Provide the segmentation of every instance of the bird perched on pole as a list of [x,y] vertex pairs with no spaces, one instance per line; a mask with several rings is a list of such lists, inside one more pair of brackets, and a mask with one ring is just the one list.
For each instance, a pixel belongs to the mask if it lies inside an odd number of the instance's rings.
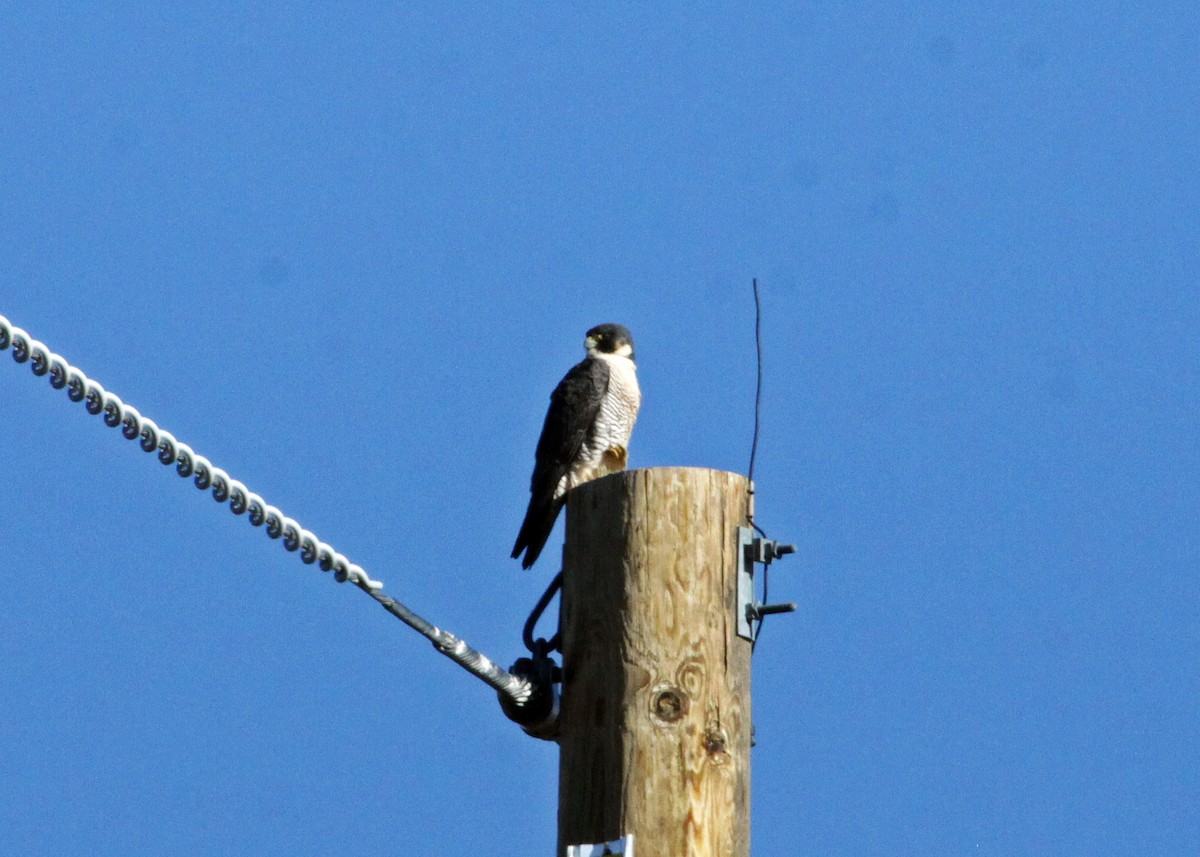
[[633,340],[627,328],[617,324],[601,324],[587,331],[585,342],[586,358],[571,369],[554,389],[536,450],[529,505],[511,556],[516,559],[523,551],[522,568],[531,567],[543,549],[565,499],[566,492],[583,482],[626,469],[628,443],[640,406],[641,396],[636,375]]

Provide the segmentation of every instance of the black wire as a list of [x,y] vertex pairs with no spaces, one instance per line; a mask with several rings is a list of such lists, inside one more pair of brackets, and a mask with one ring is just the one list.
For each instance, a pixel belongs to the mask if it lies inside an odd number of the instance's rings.
[[561,642],[561,630],[557,630],[550,640],[535,640],[533,635],[537,624],[545,610],[556,593],[562,588],[563,574],[561,570],[553,579],[534,607],[524,626],[522,636],[525,646],[535,657],[547,654],[548,652],[560,650]]
[[761,334],[761,309],[757,278],[752,278],[752,284],[755,307],[756,376],[756,385],[754,415],[754,427],[748,474],[748,479],[753,487],[754,473],[759,434],[763,370]]
[[[754,415],[754,427],[748,474],[751,494],[754,490],[754,474],[760,426],[763,368],[761,330],[761,303],[757,278],[752,278],[752,285],[755,308],[756,381]],[[758,618],[752,641],[752,654],[762,632],[765,617],[760,615]],[[767,566],[764,564],[762,573],[763,581],[763,604],[768,603],[768,590],[767,586],[768,576]],[[767,538],[765,531],[750,517],[749,522],[752,528],[763,538]]]

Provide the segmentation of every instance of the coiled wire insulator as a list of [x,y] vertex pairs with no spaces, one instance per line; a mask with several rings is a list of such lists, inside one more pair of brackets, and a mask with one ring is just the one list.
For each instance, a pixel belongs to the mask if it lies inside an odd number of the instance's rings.
[[338,582],[348,581],[368,591],[382,590],[382,583],[373,579],[358,565],[351,563],[296,522],[265,502],[260,496],[184,444],[98,383],[0,315],[0,351],[10,349],[15,363],[28,363],[35,377],[48,376],[53,389],[66,389],[69,400],[82,403],[90,414],[101,416],[106,426],[120,429],[123,438],[138,441],[140,449],[155,454],[163,465],[174,465],[179,476],[191,479],[198,490],[210,491],[215,501],[228,505],[233,514],[242,515],[248,510],[260,510],[248,519],[253,526],[263,526],[270,539],[281,539],[285,549],[292,553],[302,548],[301,559],[311,565],[321,556],[335,557],[340,561],[321,564],[324,571],[333,571]]
[[397,618],[430,640],[437,650],[520,706],[530,701],[536,688],[528,678],[507,672],[453,634],[437,627],[382,592],[382,582],[374,580],[361,568],[252,491],[147,418],[38,341],[0,315],[0,351],[11,349],[12,358],[19,364],[29,362],[34,376],[48,376],[53,389],[66,389],[70,401],[83,404],[88,413],[101,416],[106,426],[120,428],[123,438],[137,441],[143,452],[154,453],[161,464],[173,465],[180,478],[190,478],[197,490],[210,491],[215,501],[227,505],[233,514],[245,517],[252,526],[263,527],[269,538],[280,541],[287,551],[297,553],[304,564],[315,564],[324,572],[332,571],[337,582],[352,582]]

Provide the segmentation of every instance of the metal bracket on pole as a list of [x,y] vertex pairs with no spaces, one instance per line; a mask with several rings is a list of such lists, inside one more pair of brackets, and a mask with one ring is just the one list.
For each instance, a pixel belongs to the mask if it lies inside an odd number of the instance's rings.
[[756,623],[765,615],[793,612],[798,608],[794,603],[765,604],[756,601],[754,582],[754,563],[768,565],[774,560],[796,551],[796,547],[756,536],[753,529],[746,527],[738,527],[739,550],[738,591],[736,620],[738,636],[751,641],[755,639],[757,631]]

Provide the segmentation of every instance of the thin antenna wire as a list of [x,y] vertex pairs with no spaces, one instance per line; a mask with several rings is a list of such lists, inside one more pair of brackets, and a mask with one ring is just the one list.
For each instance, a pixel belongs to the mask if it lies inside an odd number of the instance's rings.
[[[748,473],[748,479],[749,485],[748,492],[752,499],[754,492],[754,473],[760,426],[760,418],[763,370],[761,334],[761,307],[757,279],[753,277],[752,282],[755,310],[756,377],[756,384],[754,414],[754,426]],[[752,513],[747,516],[751,527],[758,532],[760,536],[766,537],[765,532],[754,522]],[[751,501],[750,507],[754,506]]]
[[754,415],[754,428],[748,473],[748,477],[753,491],[754,471],[759,435],[763,369],[761,334],[761,306],[757,278],[752,278],[752,284],[755,307],[756,376],[756,385]]
[[[749,490],[753,495],[754,489],[754,473],[760,427],[763,368],[761,329],[761,303],[757,279],[753,277],[752,282],[755,310],[756,379],[753,435],[748,472]],[[764,616],[760,615],[751,643],[752,654],[763,631]],[[764,565],[762,570],[763,590],[763,603],[767,603],[768,579],[768,566]],[[749,523],[761,537],[766,538],[766,534],[750,515]]]

